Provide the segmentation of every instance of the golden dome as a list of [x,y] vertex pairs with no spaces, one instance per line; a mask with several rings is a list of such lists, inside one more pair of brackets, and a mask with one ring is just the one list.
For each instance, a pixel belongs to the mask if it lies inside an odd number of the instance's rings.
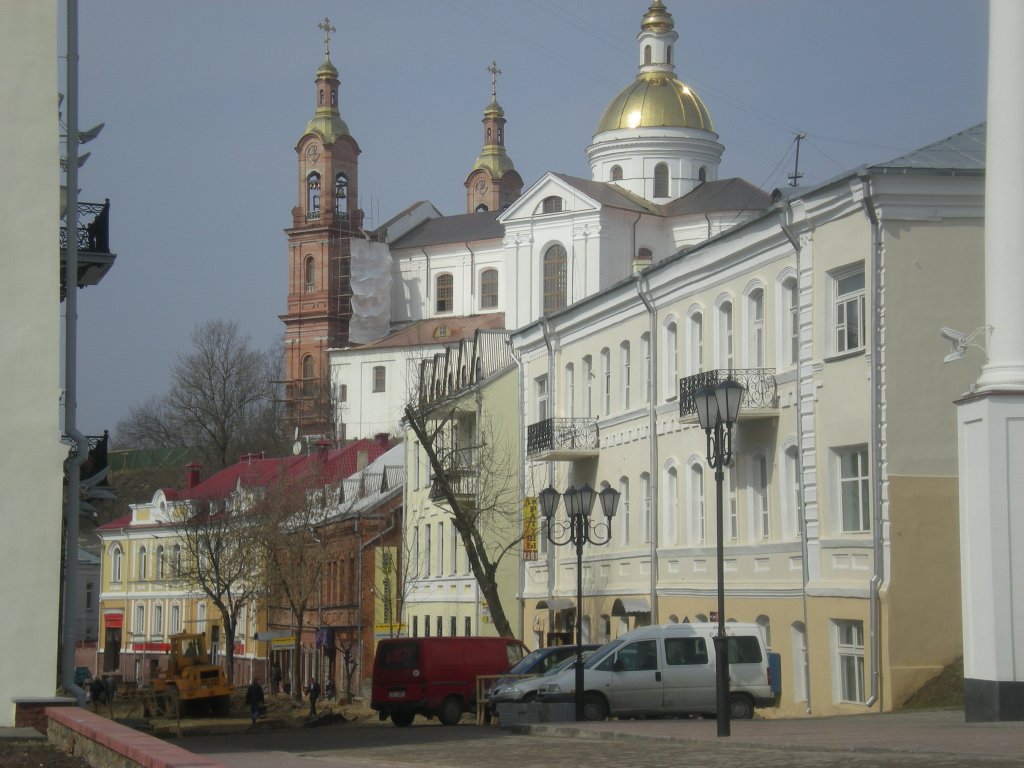
[[666,72],[643,72],[609,104],[597,126],[596,133],[621,129],[665,127],[691,128],[714,132],[709,112],[699,96],[686,85]]
[[339,137],[351,135],[348,126],[337,113],[322,112],[318,110],[317,114],[308,122],[304,134],[314,133],[319,135],[325,145],[332,145]]
[[502,147],[497,145],[487,145],[483,150],[474,164],[471,172],[480,169],[486,170],[493,179],[499,178],[509,171],[515,171],[514,163]]
[[648,10],[642,22],[642,29],[649,31],[669,31],[674,28],[674,24],[671,14],[669,13],[661,0],[654,0]]

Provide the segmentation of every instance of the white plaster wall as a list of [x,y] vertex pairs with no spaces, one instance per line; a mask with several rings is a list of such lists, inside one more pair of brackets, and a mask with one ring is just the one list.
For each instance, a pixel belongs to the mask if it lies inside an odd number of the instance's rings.
[[59,199],[57,95],[57,3],[4,2],[0,27],[0,103],[0,143],[5,149],[0,163],[0,236],[4,245],[5,278],[0,284],[0,325],[5,331],[0,353],[7,404],[0,419],[0,449],[6,457],[0,489],[0,516],[5,534],[0,540],[0,559],[5,573],[18,580],[16,589],[9,584],[0,594],[0,649],[0,727],[14,725],[14,697],[54,696],[56,679],[60,557],[62,461],[67,452],[59,442],[58,407],[59,396],[60,312],[58,273]]

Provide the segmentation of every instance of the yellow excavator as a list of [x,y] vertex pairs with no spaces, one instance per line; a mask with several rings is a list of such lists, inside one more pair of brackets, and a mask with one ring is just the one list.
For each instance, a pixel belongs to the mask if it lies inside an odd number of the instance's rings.
[[166,668],[152,681],[153,691],[158,709],[173,715],[199,709],[199,703],[208,704],[213,715],[221,716],[229,714],[232,688],[228,683],[225,671],[221,667],[211,663],[203,634],[181,633],[170,637],[170,654]]

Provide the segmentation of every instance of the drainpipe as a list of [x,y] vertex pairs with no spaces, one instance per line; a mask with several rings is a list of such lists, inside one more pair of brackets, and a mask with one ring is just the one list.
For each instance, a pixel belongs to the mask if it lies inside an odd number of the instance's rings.
[[430,255],[421,245],[421,251],[424,255],[426,264],[425,283],[425,295],[427,300],[424,315],[430,313],[430,302],[432,293],[431,288],[431,278]]
[[472,304],[471,311],[471,315],[476,309],[476,285],[475,262],[475,254],[468,241],[463,241],[470,255],[470,292]]
[[[657,489],[655,478],[658,473],[656,469],[659,465],[659,455],[657,433],[656,392],[655,376],[658,369],[657,360],[657,310],[650,295],[649,277],[643,274],[636,284],[638,294],[648,312],[649,318],[650,367],[647,373],[647,387],[649,430],[648,442],[650,475],[649,490],[653,499]],[[652,507],[651,522],[652,526],[650,551],[651,565],[650,599],[652,624],[660,624],[657,596],[657,590],[659,569],[658,562],[658,523]]]
[[66,501],[64,523],[64,580],[60,667],[62,688],[74,697],[78,706],[85,705],[85,691],[74,682],[76,611],[78,601],[78,584],[77,559],[79,532],[81,466],[88,458],[88,440],[77,428],[77,367],[78,225],[78,147],[79,143],[78,120],[78,0],[67,0],[67,205],[66,214],[67,234],[65,276],[65,348],[64,435],[75,443],[76,452],[66,460]]
[[[871,390],[871,443],[874,452],[880,452],[883,438],[881,425],[882,399],[880,385],[882,380],[881,361],[882,262],[880,222],[872,195],[870,175],[862,171],[858,174],[863,194],[862,202],[871,226],[871,266],[872,284],[870,317],[872,321],[870,382]],[[876,454],[872,463],[872,516],[873,574],[870,583],[870,591],[871,693],[865,704],[869,708],[878,701],[880,694],[879,690],[881,635],[879,630],[880,614],[880,589],[884,579],[881,456]]]
[[704,214],[707,224],[707,239],[711,240],[712,234],[712,225],[709,214],[706,211]]
[[[804,634],[804,682],[806,698],[806,714],[812,714],[812,698],[810,680],[810,668],[809,615],[807,594],[809,578],[808,547],[804,505],[805,493],[805,484],[803,468],[804,442],[802,411],[803,404],[802,391],[802,351],[803,347],[802,326],[798,317],[797,328],[797,342],[798,356],[796,378],[797,417],[796,424],[798,463],[798,520],[801,543],[802,578],[802,599]],[[785,208],[780,212],[780,229],[789,241],[794,250],[797,276],[797,300],[799,313],[801,269],[801,248],[798,236],[793,232],[791,223],[793,216],[791,203],[787,203]]]

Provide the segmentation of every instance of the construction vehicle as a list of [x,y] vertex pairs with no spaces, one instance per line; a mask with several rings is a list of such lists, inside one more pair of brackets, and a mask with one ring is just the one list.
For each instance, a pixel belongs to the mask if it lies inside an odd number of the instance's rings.
[[200,709],[202,704],[208,704],[213,715],[228,715],[233,688],[228,683],[225,671],[219,666],[212,664],[206,648],[205,636],[201,634],[182,633],[170,636],[170,653],[166,667],[152,682],[153,693],[158,709],[173,715]]

